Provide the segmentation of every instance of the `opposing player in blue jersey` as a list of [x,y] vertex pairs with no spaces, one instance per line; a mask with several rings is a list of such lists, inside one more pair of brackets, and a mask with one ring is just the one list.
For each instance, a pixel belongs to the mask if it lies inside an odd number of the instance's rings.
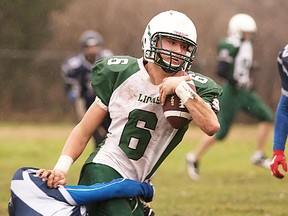
[[[204,132],[209,135],[216,133],[220,127],[216,114],[217,109],[214,105],[222,91],[221,87],[212,80],[201,74],[192,73],[192,76],[174,76],[177,72],[190,71],[197,47],[197,33],[194,24],[185,14],[175,11],[165,11],[152,18],[145,29],[142,39],[143,58],[138,58],[127,56],[115,56],[98,61],[93,68],[92,85],[96,94],[95,100],[86,113],[82,120],[74,127],[65,144],[60,157],[53,170],[53,174],[48,177],[47,184],[52,188],[66,183],[66,175],[70,167],[84,150],[93,131],[97,129],[108,111],[112,120],[105,140],[88,158],[82,168],[79,183],[83,185],[91,185],[98,182],[104,182],[119,178],[127,178],[142,182],[152,178],[163,161],[181,141],[189,126],[189,122],[178,129],[173,128],[166,119],[162,109],[167,95],[176,93],[193,118],[193,122]],[[133,199],[112,199],[99,203],[90,204],[87,208],[90,216],[144,216],[143,205],[137,197]],[[197,92],[190,88],[187,81],[194,82]],[[45,179],[50,170],[46,170],[40,175]]]
[[[81,120],[84,115],[86,111],[94,101],[95,97],[95,93],[91,85],[92,71],[92,67],[95,62],[103,58],[113,55],[112,51],[104,48],[104,40],[101,34],[96,31],[92,30],[87,30],[81,35],[80,40],[81,53],[77,55],[71,56],[67,58],[64,62],[61,67],[61,73],[65,84],[65,88],[67,99],[73,103],[74,108],[77,118],[77,120]],[[93,136],[95,145],[100,144],[106,136],[108,128],[110,124],[110,119],[108,114],[99,128],[94,132]]]
[[39,176],[35,175],[38,169],[26,167],[28,168],[22,168],[17,170],[14,175],[11,182],[11,197],[8,208],[9,208],[9,216],[37,216],[41,215],[48,216],[52,215],[67,216],[83,216],[87,213],[85,205],[96,202],[103,201],[114,198],[132,197],[141,196],[145,202],[149,202],[153,199],[154,191],[153,187],[151,184],[144,182],[138,182],[133,180],[121,178],[105,183],[97,183],[90,186],[78,185],[70,186],[72,185],[62,186],[52,189],[48,188],[46,182],[42,180]]
[[284,174],[279,171],[278,166],[281,165],[284,171],[287,172],[287,165],[286,158],[284,153],[288,132],[288,44],[283,48],[282,48],[279,54],[277,59],[278,65],[278,70],[280,75],[282,87],[281,90],[281,96],[277,108],[275,116],[274,134],[273,157],[270,166],[271,172],[275,177],[280,178],[284,178]]

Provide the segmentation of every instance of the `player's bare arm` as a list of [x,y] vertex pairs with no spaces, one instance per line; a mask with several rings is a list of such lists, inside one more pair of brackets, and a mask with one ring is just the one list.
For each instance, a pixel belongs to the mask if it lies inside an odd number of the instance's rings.
[[64,146],[60,157],[58,161],[53,170],[40,169],[35,175],[41,176],[42,180],[45,181],[47,180],[47,186],[50,188],[55,188],[59,185],[66,185],[66,175],[69,169],[72,164],[81,154],[84,150],[87,144],[93,133],[101,123],[105,116],[108,113],[94,102],[87,111],[83,118],[74,128],[70,134]]
[[105,116],[106,116],[107,112],[100,107],[96,102],[94,102],[87,111],[83,118],[74,128],[68,138],[62,151],[62,155],[69,155],[74,161],[78,158],[85,148],[94,131],[96,130],[101,123]]
[[218,119],[215,113],[211,108],[201,97],[196,94],[195,95],[193,99],[188,99],[186,103],[184,103],[184,104],[193,118],[193,122],[204,132],[208,135],[211,136],[215,134],[220,128],[220,123],[219,125]]
[[[204,132],[208,135],[211,136],[215,134],[220,128],[220,123],[219,125],[218,119],[215,113],[207,103],[195,92],[193,94],[189,99],[184,102],[184,104],[188,110],[192,117],[196,125]],[[178,86],[179,86],[181,82],[185,81],[189,81],[191,78],[188,76],[182,76],[180,77],[169,77],[164,79],[162,84],[160,86],[160,95],[161,103],[164,104],[165,102],[166,96],[170,94],[173,94]]]

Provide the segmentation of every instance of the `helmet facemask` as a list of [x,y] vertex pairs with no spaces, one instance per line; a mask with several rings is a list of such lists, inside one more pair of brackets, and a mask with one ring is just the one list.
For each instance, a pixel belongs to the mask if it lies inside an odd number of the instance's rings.
[[[151,38],[150,41],[150,50],[149,50],[145,53],[145,57],[154,61],[155,64],[159,66],[167,73],[174,73],[179,71],[182,70],[186,71],[190,69],[196,52],[197,46],[194,42],[184,37],[177,35],[169,33],[156,32]],[[183,54],[166,49],[165,50],[162,46],[162,38],[164,37],[171,38],[185,43],[186,45],[187,43],[187,49],[186,54]],[[179,60],[180,64],[178,65],[173,65],[172,61],[176,59]],[[169,62],[165,61],[163,58],[164,54],[165,55],[169,57]]]

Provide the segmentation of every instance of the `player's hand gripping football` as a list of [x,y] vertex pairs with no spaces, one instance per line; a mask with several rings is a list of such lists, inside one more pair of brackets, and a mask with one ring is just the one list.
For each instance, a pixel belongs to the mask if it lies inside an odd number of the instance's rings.
[[159,87],[160,89],[160,100],[162,105],[164,105],[166,100],[167,95],[172,94],[174,93],[177,86],[183,81],[190,81],[191,79],[191,77],[187,75],[188,76],[174,76],[165,78],[162,83],[161,83]]
[[283,170],[286,172],[287,172],[287,167],[286,158],[283,150],[274,150],[273,156],[272,159],[270,166],[271,174],[280,179],[284,178],[284,177],[283,173],[280,172],[278,168],[279,165],[282,165]]
[[47,181],[47,184],[48,188],[56,188],[60,185],[65,185],[66,183],[66,175],[63,171],[59,170],[52,170],[40,169],[36,172],[36,176],[39,176],[43,181]]

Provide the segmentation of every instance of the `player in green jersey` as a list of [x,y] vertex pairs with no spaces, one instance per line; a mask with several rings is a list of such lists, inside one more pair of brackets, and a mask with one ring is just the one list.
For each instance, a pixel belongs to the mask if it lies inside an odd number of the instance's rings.
[[[179,97],[188,110],[195,124],[207,134],[212,135],[218,131],[220,126],[216,114],[218,110],[217,99],[222,90],[214,81],[200,74],[193,73],[189,76],[173,76],[176,72],[189,71],[196,51],[196,29],[193,23],[185,14],[175,11],[165,11],[153,17],[146,27],[142,40],[143,58],[135,58],[127,56],[118,56],[107,58],[97,62],[93,69],[92,85],[96,94],[95,100],[81,121],[73,130],[67,140],[60,156],[53,170],[41,169],[38,174],[46,181],[49,187],[56,187],[65,184],[67,172],[72,164],[84,150],[91,135],[109,112],[111,118],[111,122],[106,140],[90,155],[82,169],[79,184],[90,185],[99,182],[104,182],[123,177],[142,182],[152,178],[156,170],[173,149],[179,144],[188,128],[189,122],[180,129],[175,129],[170,125],[165,117],[162,109],[166,96],[175,92]],[[104,202],[92,204],[87,207],[90,216],[143,216],[143,204],[139,197],[131,199],[112,199]],[[195,84],[197,93],[190,88],[187,81],[191,81]]]
[[217,132],[215,136],[209,137],[205,137],[203,141],[193,153],[188,153],[186,157],[188,173],[192,180],[199,180],[199,175],[198,164],[201,156],[218,140],[221,140],[225,138],[235,118],[236,114],[240,111],[244,111],[255,117],[259,120],[258,133],[256,149],[251,159],[253,164],[269,169],[270,165],[270,160],[265,156],[264,151],[273,119],[273,112],[260,98],[256,93],[252,91],[252,81],[250,77],[250,71],[252,66],[253,56],[252,40],[255,32],[256,32],[256,24],[253,18],[246,14],[235,14],[230,20],[228,30],[228,37],[220,41],[218,48],[218,66],[216,70],[218,75],[222,78],[227,81],[223,88],[223,94],[220,98],[220,105],[219,120],[221,127],[220,131]]

